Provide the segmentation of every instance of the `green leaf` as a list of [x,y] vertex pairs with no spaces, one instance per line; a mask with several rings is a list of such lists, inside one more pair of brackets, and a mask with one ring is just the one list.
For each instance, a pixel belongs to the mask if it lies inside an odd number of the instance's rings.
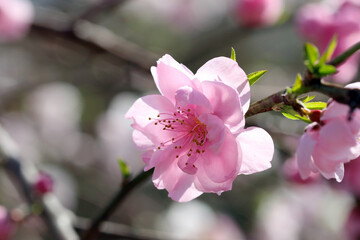
[[302,78],[300,74],[297,74],[297,76],[294,84],[291,90],[293,91],[291,92],[295,92],[301,89],[302,85]]
[[119,164],[120,170],[124,178],[125,179],[129,178],[131,174],[130,171],[130,169],[126,163],[121,159],[117,160],[119,161]]
[[317,72],[318,75],[322,77],[336,73],[337,71],[336,67],[335,67],[331,65],[328,65],[324,64],[320,66]]
[[319,65],[323,65],[326,62],[330,60],[336,48],[337,44],[337,37],[338,36],[334,35],[329,44],[326,50],[321,57],[319,61]]
[[319,52],[316,46],[310,43],[306,43],[305,46],[305,61],[308,60],[308,64],[312,67],[314,67],[316,64],[317,59],[318,61],[319,56]]
[[232,46],[231,51],[231,59],[235,61],[236,61],[236,54],[234,49]]
[[301,116],[300,116],[298,112],[295,111],[292,107],[288,105],[285,105],[281,107],[280,110],[283,115],[284,116],[289,119],[292,120],[301,120],[307,123],[311,123],[311,122],[307,117]]
[[315,94],[314,96],[307,96],[303,98],[298,99],[300,100],[304,103],[306,103],[314,99],[315,98]]
[[267,71],[268,70],[259,70],[261,71],[254,72],[247,75],[249,82],[250,86],[252,85],[260,79]]
[[321,110],[327,107],[327,103],[325,102],[308,102],[304,103],[305,107],[311,110]]

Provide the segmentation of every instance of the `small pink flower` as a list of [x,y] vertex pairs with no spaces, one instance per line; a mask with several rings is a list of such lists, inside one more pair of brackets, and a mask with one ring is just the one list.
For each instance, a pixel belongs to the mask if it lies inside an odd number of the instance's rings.
[[[335,34],[338,38],[338,44],[333,55],[335,57],[349,48],[360,40],[360,20],[358,16],[360,15],[360,2],[345,0],[339,7],[334,9],[324,3],[312,4],[307,4],[298,11],[296,18],[297,29],[300,35],[307,41],[314,43],[319,49],[322,54]],[[336,81],[342,83],[350,82],[356,75],[358,66],[359,54],[351,56],[342,66],[338,67],[339,72],[332,77]]]
[[273,142],[268,133],[262,129],[255,127],[244,129],[245,123],[244,115],[249,106],[250,94],[250,88],[246,75],[236,62],[228,58],[220,57],[210,60],[201,67],[195,75],[183,65],[178,63],[170,55],[165,55],[157,63],[157,67],[152,67],[151,71],[157,86],[162,95],[150,95],[138,99],[129,110],[125,117],[133,119],[133,140],[140,149],[144,150],[143,159],[146,165],[145,170],[154,168],[153,181],[157,189],[166,189],[172,199],[181,202],[190,201],[205,192],[218,193],[232,189],[232,183],[238,174],[249,174],[269,169],[274,149]]
[[[320,172],[326,179],[334,178],[339,182],[344,178],[344,164],[356,158],[360,155],[360,143],[359,139],[360,135],[360,111],[356,109],[352,115],[352,120],[348,121],[349,106],[332,101],[329,102],[327,109],[324,110],[319,122],[314,122],[307,127],[304,134],[301,138],[296,154],[300,173],[304,179],[310,176],[311,172]],[[360,88],[360,83],[354,83],[347,86],[347,88]]]
[[29,1],[25,0],[0,0],[0,41],[9,41],[18,39],[23,37],[27,32],[33,19],[33,6]]
[[284,5],[283,0],[238,0],[236,4],[235,11],[236,17],[243,26],[250,27],[256,27],[272,25],[278,21],[284,10]]
[[2,240],[6,240],[10,239],[11,236],[14,228],[13,222],[11,222],[9,215],[9,214],[6,208],[2,206],[0,206],[0,239]]

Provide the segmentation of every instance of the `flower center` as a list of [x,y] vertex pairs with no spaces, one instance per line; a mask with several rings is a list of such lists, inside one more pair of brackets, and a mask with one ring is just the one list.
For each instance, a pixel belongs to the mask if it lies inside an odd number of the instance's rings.
[[156,126],[160,127],[164,131],[171,132],[170,139],[160,143],[160,145],[156,147],[155,151],[156,150],[164,149],[172,145],[174,151],[176,151],[176,158],[186,158],[184,162],[185,168],[190,168],[187,170],[183,169],[184,171],[188,172],[196,171],[195,162],[199,155],[205,152],[205,147],[207,140],[207,133],[206,125],[199,120],[197,115],[192,108],[184,108],[178,107],[177,111],[172,113],[159,113],[156,118],[149,118],[149,120],[153,121]]

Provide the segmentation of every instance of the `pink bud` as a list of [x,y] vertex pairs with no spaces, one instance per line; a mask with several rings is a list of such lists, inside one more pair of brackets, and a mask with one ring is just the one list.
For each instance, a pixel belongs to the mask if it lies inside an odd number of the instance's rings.
[[52,191],[53,190],[53,186],[54,184],[53,180],[49,175],[44,173],[40,173],[37,181],[36,182],[34,187],[35,187],[36,192],[40,194],[41,195],[45,194]]
[[29,1],[23,0],[0,0],[0,41],[9,41],[18,39],[24,36],[28,30],[31,23],[33,19],[33,7]]
[[0,239],[3,240],[8,240],[12,234],[14,226],[9,217],[9,214],[6,208],[2,206],[0,206]]
[[271,25],[277,22],[282,14],[284,9],[284,5],[282,0],[238,0],[235,10],[237,12],[235,13],[237,18],[241,24],[247,27],[255,27],[266,26]]

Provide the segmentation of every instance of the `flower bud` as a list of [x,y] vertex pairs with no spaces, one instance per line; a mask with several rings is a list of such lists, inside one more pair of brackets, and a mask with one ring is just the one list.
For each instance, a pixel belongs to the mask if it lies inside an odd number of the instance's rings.
[[34,186],[37,193],[41,195],[43,195],[47,193],[52,191],[53,190],[53,186],[54,184],[53,180],[49,175],[44,173],[40,173],[38,178]]

